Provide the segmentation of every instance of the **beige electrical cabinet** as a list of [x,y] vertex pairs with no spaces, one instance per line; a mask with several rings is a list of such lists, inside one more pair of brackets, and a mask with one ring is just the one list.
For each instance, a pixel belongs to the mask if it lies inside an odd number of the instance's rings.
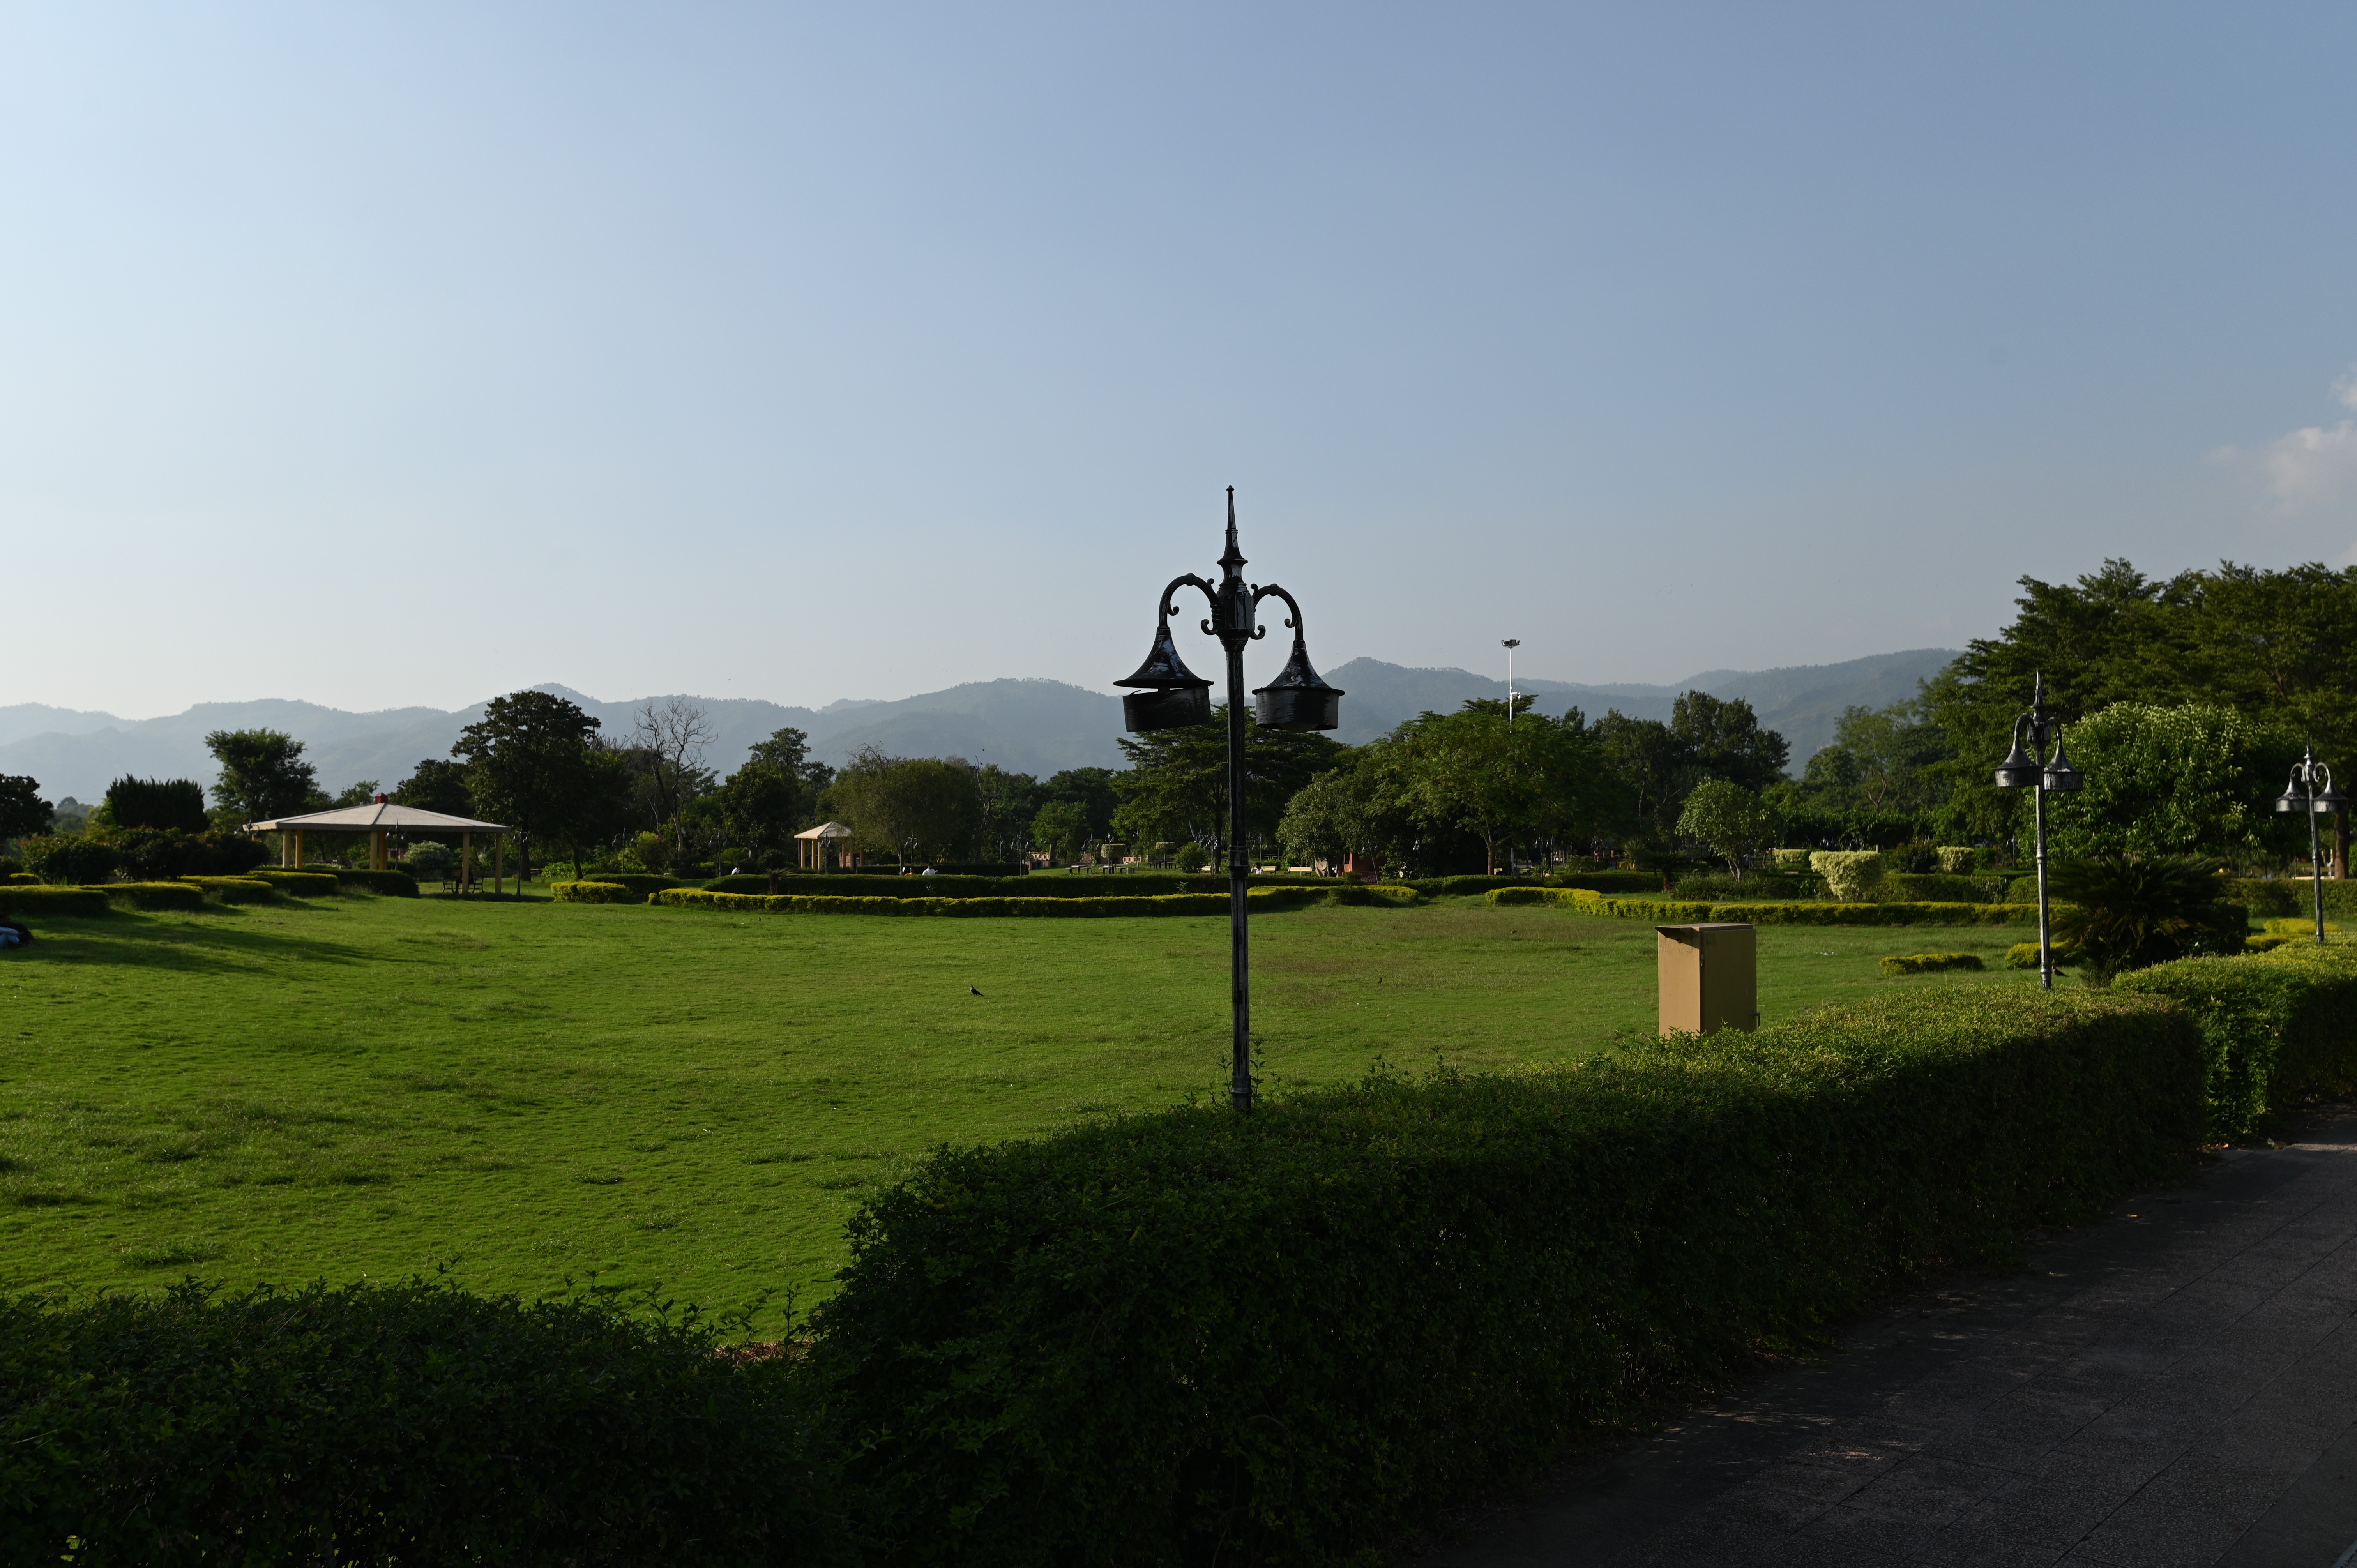
[[1758,1026],[1756,927],[1740,923],[1708,923],[1657,927],[1659,1034],[1665,1036],[1677,1032],[1707,1034],[1729,1027],[1750,1031]]

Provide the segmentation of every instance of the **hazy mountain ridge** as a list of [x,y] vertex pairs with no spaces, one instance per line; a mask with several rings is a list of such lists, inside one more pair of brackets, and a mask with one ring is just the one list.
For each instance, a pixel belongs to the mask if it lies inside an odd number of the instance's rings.
[[[202,737],[214,729],[272,727],[303,739],[325,787],[335,791],[369,778],[390,789],[425,757],[446,757],[464,727],[482,716],[481,703],[452,713],[419,706],[356,714],[289,699],[199,703],[182,714],[138,721],[30,703],[0,707],[0,773],[32,775],[48,798],[96,799],[123,774],[211,781],[215,771]],[[844,699],[816,710],[748,699],[695,698],[717,732],[706,762],[725,773],[739,766],[753,743],[789,725],[810,735],[814,757],[839,764],[864,745],[902,755],[957,755],[1040,776],[1077,766],[1123,767],[1119,698],[1055,681],[1009,678],[969,683],[896,700]],[[1634,717],[1667,719],[1676,694],[1693,688],[1751,702],[1761,720],[1792,741],[1794,766],[1830,740],[1834,724],[1846,705],[1882,706],[1912,695],[1917,682],[1953,659],[1947,650],[1916,650],[1824,665],[1748,671],[1708,671],[1674,684],[1579,684],[1518,675],[1515,684],[1552,714],[1576,704],[1594,717],[1613,707]],[[1338,739],[1362,744],[1423,710],[1450,711],[1468,698],[1502,696],[1504,680],[1455,669],[1415,669],[1361,657],[1325,672],[1346,693]],[[617,738],[627,736],[642,699],[605,703],[551,682],[539,687],[576,701]]]

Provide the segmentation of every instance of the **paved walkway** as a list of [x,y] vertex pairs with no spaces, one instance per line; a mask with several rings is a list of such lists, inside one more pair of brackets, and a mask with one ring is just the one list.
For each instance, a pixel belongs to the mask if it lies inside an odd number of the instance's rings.
[[2101,1222],[2037,1246],[2022,1276],[1958,1282],[1860,1329],[1821,1366],[1784,1369],[1620,1451],[1569,1466],[1524,1504],[1480,1520],[1469,1536],[1423,1559],[1429,1568],[1555,1568],[1559,1565],[2024,1565],[2098,1563],[2143,1568],[2334,1568],[2357,1541],[2357,1111],[2313,1117],[2285,1148],[2231,1152],[2185,1188],[2135,1196]]

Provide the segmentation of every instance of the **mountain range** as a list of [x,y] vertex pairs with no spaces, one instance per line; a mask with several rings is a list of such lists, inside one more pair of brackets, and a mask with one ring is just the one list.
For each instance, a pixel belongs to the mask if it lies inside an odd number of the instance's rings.
[[[216,729],[276,728],[302,740],[324,786],[332,791],[368,779],[389,789],[425,758],[447,757],[463,727],[482,716],[483,703],[451,712],[421,706],[356,714],[296,700],[199,703],[178,714],[137,721],[29,703],[0,707],[0,774],[32,775],[48,799],[98,800],[115,777],[212,779],[216,773],[203,737]],[[1050,680],[1000,678],[892,701],[843,700],[814,710],[747,699],[696,698],[716,732],[705,762],[725,773],[739,766],[753,743],[787,725],[805,731],[814,757],[839,764],[866,746],[900,756],[959,756],[1042,777],[1075,766],[1123,767],[1119,698]],[[1830,741],[1840,713],[1849,705],[1881,707],[1905,699],[1955,655],[1945,650],[1917,650],[1828,664],[1752,671],[1710,671],[1671,684],[1579,684],[1518,676],[1514,685],[1552,714],[1576,704],[1594,718],[1611,707],[1637,718],[1668,719],[1674,697],[1689,689],[1750,702],[1762,723],[1791,741],[1794,767]],[[1503,696],[1504,681],[1456,669],[1409,668],[1361,657],[1325,672],[1346,693],[1337,739],[1355,745],[1376,737],[1420,711],[1451,711],[1467,698]],[[538,688],[568,697],[601,721],[608,736],[627,736],[642,699],[604,703],[553,683]]]

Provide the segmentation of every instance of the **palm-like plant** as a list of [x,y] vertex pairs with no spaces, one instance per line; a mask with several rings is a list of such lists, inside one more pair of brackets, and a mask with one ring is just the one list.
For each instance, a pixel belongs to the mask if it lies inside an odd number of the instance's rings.
[[2209,863],[2186,857],[2102,858],[2056,860],[2050,872],[2049,887],[2063,907],[2055,911],[2054,929],[2058,940],[2074,948],[2092,984],[2104,985],[2117,973],[2201,951],[2232,951],[2239,938],[2235,908],[2220,902],[2221,886]]

